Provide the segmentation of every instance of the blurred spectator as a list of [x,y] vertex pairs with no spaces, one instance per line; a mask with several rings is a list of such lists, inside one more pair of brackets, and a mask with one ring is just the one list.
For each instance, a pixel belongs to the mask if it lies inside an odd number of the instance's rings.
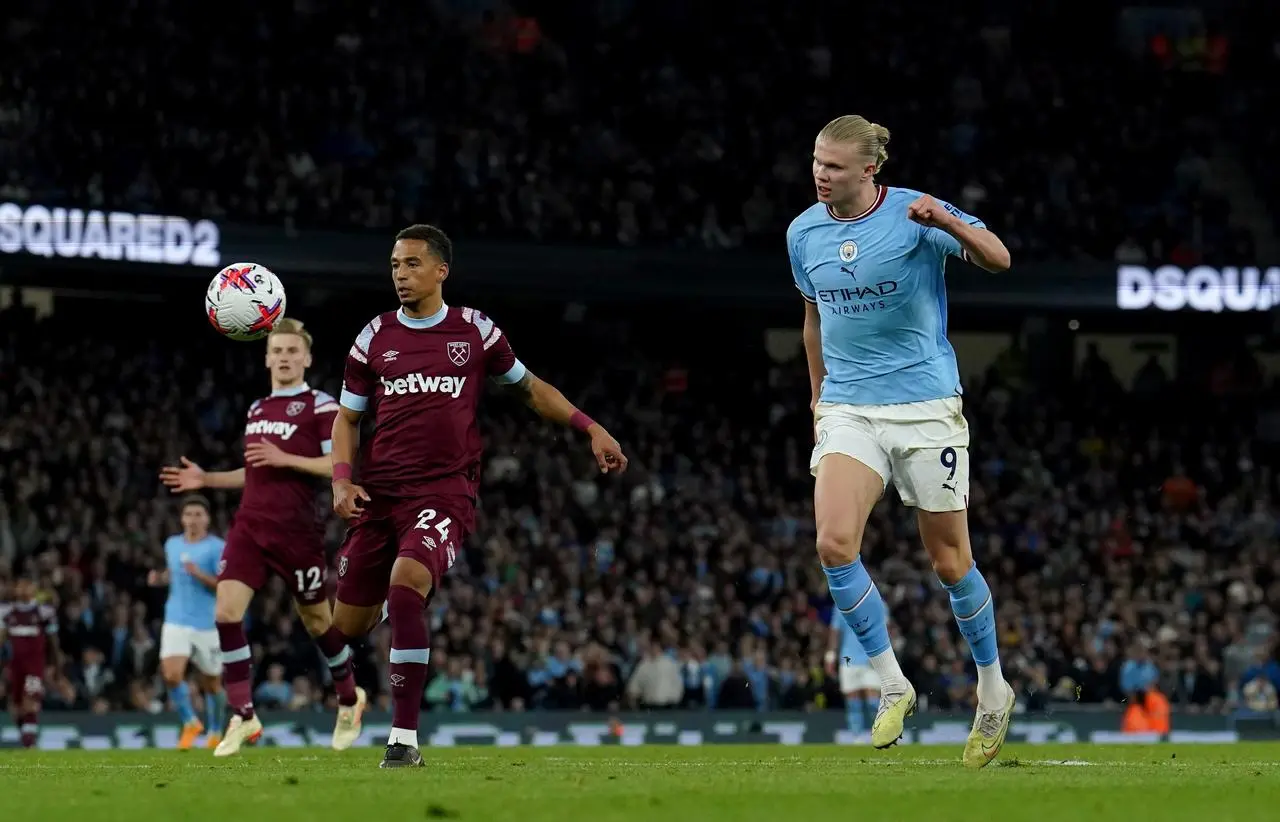
[[1138,639],[1132,646],[1128,657],[1122,664],[1120,670],[1120,689],[1127,699],[1131,701],[1137,699],[1156,686],[1159,679],[1159,670],[1143,641]]
[[289,707],[293,696],[293,688],[285,679],[285,666],[277,662],[269,664],[266,669],[265,679],[255,688],[253,694],[255,703],[269,709],[281,709]]
[[683,696],[684,685],[678,663],[664,651],[660,643],[654,641],[649,644],[643,657],[633,672],[627,684],[627,694],[635,706],[650,709],[668,709],[678,706]]

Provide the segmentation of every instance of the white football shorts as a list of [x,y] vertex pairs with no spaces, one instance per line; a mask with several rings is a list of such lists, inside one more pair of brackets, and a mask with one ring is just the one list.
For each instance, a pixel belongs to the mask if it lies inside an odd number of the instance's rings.
[[188,657],[202,673],[209,676],[221,675],[222,667],[219,636],[216,630],[199,630],[191,627],[169,623],[162,624],[159,655],[161,659],[173,657]]
[[816,408],[816,442],[810,462],[811,473],[816,476],[821,458],[834,453],[847,455],[875,470],[881,476],[886,488],[892,483],[897,489],[904,504],[931,512],[957,511],[968,508],[969,484],[969,430],[962,411],[962,399],[956,397],[892,405],[859,405],[819,403]]
[[849,694],[861,691],[870,691],[879,692],[881,688],[881,683],[873,668],[869,665],[841,664],[839,668],[839,686],[842,694]]

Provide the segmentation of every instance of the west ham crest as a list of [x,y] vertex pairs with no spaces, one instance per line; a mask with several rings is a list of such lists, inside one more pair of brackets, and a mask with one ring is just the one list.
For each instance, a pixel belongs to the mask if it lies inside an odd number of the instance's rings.
[[286,414],[289,416],[296,416],[300,414],[305,410],[306,406],[305,402],[299,401],[293,401],[288,404],[286,408]]
[[348,558],[344,556],[339,559],[337,571],[340,578],[346,575],[348,564]]
[[449,358],[454,365],[460,367],[464,365],[468,362],[470,354],[470,343],[466,341],[456,341],[447,343],[447,351]]

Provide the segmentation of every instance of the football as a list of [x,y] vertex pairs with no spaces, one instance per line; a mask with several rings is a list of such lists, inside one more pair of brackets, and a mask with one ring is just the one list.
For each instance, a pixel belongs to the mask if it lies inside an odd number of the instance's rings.
[[244,262],[230,265],[224,268],[214,277],[207,290],[205,302],[206,314],[211,325],[221,334],[235,341],[250,341],[264,338],[285,314],[286,300],[283,284],[273,272],[259,264]]

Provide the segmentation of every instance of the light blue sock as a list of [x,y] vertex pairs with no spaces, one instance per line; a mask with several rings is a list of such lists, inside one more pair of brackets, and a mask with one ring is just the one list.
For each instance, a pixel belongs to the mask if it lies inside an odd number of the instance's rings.
[[219,689],[216,693],[205,693],[206,730],[210,733],[221,733],[226,702],[226,696],[224,691]]
[[998,646],[992,593],[975,563],[960,580],[953,584],[944,586],[949,593],[952,610],[960,630],[970,647],[975,663],[980,667],[990,666],[998,661]]
[[868,722],[874,722],[875,717],[878,712],[880,705],[880,698],[878,695],[864,701],[865,703],[867,712]]
[[183,681],[169,689],[169,696],[176,708],[184,725],[196,719],[196,714],[191,701],[187,681]]
[[855,734],[860,734],[864,732],[865,728],[865,700],[860,698],[846,697],[846,705],[847,727],[849,731]]
[[852,628],[869,658],[878,656],[891,648],[887,624],[887,612],[880,594],[859,558],[851,564],[832,568],[824,568],[831,594],[846,623]]

